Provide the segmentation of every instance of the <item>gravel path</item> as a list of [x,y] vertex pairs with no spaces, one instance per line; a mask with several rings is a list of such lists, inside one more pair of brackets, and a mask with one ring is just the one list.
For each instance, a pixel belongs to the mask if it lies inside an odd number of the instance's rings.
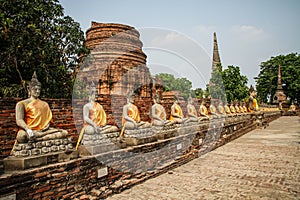
[[300,199],[300,117],[282,117],[270,123],[270,126],[265,129],[257,129],[203,156],[158,177],[149,180],[132,188],[107,198],[111,200],[132,199],[167,199],[171,200],[180,199]]

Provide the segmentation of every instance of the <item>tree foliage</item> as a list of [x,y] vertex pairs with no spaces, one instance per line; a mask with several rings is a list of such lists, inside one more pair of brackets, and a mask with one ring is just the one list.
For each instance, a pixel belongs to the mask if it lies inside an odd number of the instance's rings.
[[225,87],[227,102],[236,101],[241,101],[248,97],[249,93],[249,89],[247,86],[247,82],[248,80],[246,76],[242,75],[241,76],[240,69],[238,66],[227,66],[229,67],[221,72],[224,86]]
[[287,98],[296,103],[299,103],[300,99],[300,78],[299,80],[300,74],[300,59],[299,54],[295,53],[291,53],[287,55],[280,55],[275,57],[271,57],[270,59],[266,61],[261,63],[259,76],[255,78],[257,83],[256,87],[257,89],[257,94],[259,99],[264,102],[268,102],[268,98],[272,104],[274,93],[275,95],[276,91],[278,80],[278,66],[280,66],[281,72],[281,76],[284,92],[287,96]]
[[192,86],[192,82],[185,78],[176,78],[171,74],[164,73],[160,73],[155,76],[163,81],[163,85],[164,91],[168,91],[177,90],[181,92],[184,98],[187,98],[189,95],[191,91]]
[[75,22],[72,18],[63,14],[63,8],[58,2],[58,0],[0,0],[0,96],[26,97],[25,83],[31,79],[31,76],[35,70],[42,85],[42,95],[48,97],[70,97],[72,93],[73,74],[75,69],[80,61],[79,55],[84,55],[88,51],[84,46],[84,33],[81,31],[79,23]]
[[210,81],[208,85],[207,84],[207,88],[211,97],[211,98],[216,99],[220,99],[224,102],[226,99],[225,89],[224,87],[222,73],[222,68],[221,64],[217,64],[216,68],[214,68],[212,72]]
[[197,98],[203,98],[204,93],[203,89],[199,88],[195,88],[197,89],[192,89],[191,92],[191,96]]

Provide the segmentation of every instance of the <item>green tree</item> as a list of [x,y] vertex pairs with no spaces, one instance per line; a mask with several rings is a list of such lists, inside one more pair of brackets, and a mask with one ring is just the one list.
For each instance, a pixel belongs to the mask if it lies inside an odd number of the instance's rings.
[[36,71],[43,88],[42,95],[48,97],[65,97],[69,98],[72,94],[72,87],[75,68],[77,67],[81,57],[78,55],[84,55],[89,52],[84,46],[84,33],[81,31],[79,23],[75,22],[71,17],[63,15],[63,8],[58,2],[58,0],[0,0],[0,96],[6,96],[25,97],[26,93],[25,85],[26,81],[30,80],[34,71]]
[[197,89],[192,89],[191,92],[192,97],[201,98],[203,97],[204,93],[203,89],[201,88],[195,88]]
[[164,73],[160,73],[155,76],[163,81],[163,85],[164,91],[168,91],[177,90],[181,92],[184,98],[187,98],[189,95],[191,91],[192,86],[192,82],[185,78],[176,78],[171,74]]
[[271,103],[272,103],[274,95],[276,91],[278,78],[278,66],[280,66],[283,86],[284,92],[287,96],[287,98],[296,103],[299,103],[300,97],[300,78],[299,80],[300,74],[300,59],[299,54],[295,53],[291,53],[287,55],[280,55],[275,57],[271,57],[270,59],[266,61],[261,63],[259,75],[255,78],[257,83],[256,87],[257,89],[257,93],[258,97],[262,102],[267,102],[269,98]]
[[248,80],[246,76],[242,75],[241,76],[240,69],[238,66],[227,66],[229,67],[221,72],[224,86],[225,87],[227,102],[236,101],[241,101],[248,97],[249,89],[247,86],[247,82]]
[[208,85],[207,86],[207,90],[208,90],[211,97],[211,98],[216,99],[220,99],[224,102],[226,99],[225,89],[224,87],[222,75],[222,68],[221,64],[217,64],[216,68],[213,69],[210,81]]

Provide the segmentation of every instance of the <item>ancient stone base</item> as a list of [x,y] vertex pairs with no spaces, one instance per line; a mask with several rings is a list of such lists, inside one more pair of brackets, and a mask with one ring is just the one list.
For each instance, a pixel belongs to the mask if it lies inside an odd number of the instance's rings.
[[127,146],[134,146],[143,144],[148,143],[154,142],[158,140],[157,139],[156,136],[151,136],[149,137],[143,137],[145,138],[139,137],[141,138],[137,137],[130,137],[124,138],[124,140]]
[[178,134],[181,135],[185,135],[183,134],[198,132],[199,130],[199,124],[188,124],[190,125],[183,126],[178,129]]
[[160,140],[162,140],[177,136],[178,134],[178,133],[177,129],[168,129],[170,130],[165,130],[157,131],[156,135],[155,133],[157,139]]
[[30,168],[42,166],[59,162],[63,162],[71,160],[79,157],[79,152],[77,151],[69,151],[67,152],[51,153],[44,155],[33,156],[25,157],[17,157],[11,156],[7,158],[4,159],[4,165],[5,171],[25,170]]
[[86,156],[100,154],[106,152],[112,151],[120,148],[115,144],[113,143],[102,143],[104,144],[93,146],[85,145],[81,145],[79,148],[79,155],[82,156]]
[[120,149],[126,148],[127,147],[126,142],[122,139],[119,138],[115,143],[118,147]]

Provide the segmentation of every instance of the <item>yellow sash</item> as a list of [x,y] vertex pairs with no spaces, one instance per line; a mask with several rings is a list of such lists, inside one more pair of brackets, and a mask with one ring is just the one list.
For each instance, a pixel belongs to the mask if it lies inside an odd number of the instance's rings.
[[[128,116],[134,120],[136,122],[140,122],[140,117],[138,109],[135,105],[131,104],[130,104],[127,112]],[[123,114],[122,119],[122,124],[123,126],[126,120],[125,119]]]
[[190,106],[190,113],[191,113],[196,116],[197,116],[197,112],[194,106]]
[[218,107],[219,112],[222,114],[224,114],[224,107],[220,105]]
[[25,113],[24,120],[28,127],[33,130],[41,130],[45,128],[50,122],[52,118],[52,113],[49,107],[48,103],[45,102],[38,99],[35,99],[25,106]]
[[[180,116],[181,117],[183,117],[183,115],[181,107],[177,104],[173,106],[176,106],[174,107],[175,113],[176,114]],[[172,116],[172,112],[171,111],[170,119],[172,122],[175,118]]]
[[[200,115],[204,116],[202,115],[208,115],[208,111],[206,107],[207,106],[201,105],[200,108]],[[205,114],[202,114],[203,113]]]
[[106,118],[106,114],[103,108],[99,103],[95,102],[92,109],[90,109],[89,114],[89,118],[99,126],[103,126],[106,125],[107,120]]
[[231,114],[231,113],[230,109],[228,105],[225,106],[225,111],[227,114]]

